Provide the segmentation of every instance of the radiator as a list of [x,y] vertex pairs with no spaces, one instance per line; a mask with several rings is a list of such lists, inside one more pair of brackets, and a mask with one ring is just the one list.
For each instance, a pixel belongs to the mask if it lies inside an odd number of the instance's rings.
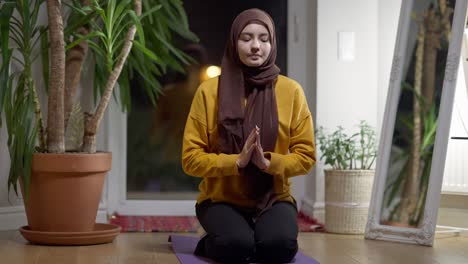
[[449,140],[446,159],[444,175],[443,177],[442,192],[459,192],[468,193],[468,139],[458,138],[453,138]]
[[468,77],[467,79],[468,73],[468,31],[465,31],[465,37],[463,43],[462,56],[458,70],[458,76],[456,86],[454,102],[450,130],[450,136],[445,164],[445,169],[443,177],[442,192],[449,192],[468,193]]

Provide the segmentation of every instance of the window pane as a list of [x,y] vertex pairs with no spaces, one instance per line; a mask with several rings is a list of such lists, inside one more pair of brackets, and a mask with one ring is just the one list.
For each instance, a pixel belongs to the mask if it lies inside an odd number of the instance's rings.
[[163,88],[163,93],[158,100],[157,108],[153,107],[138,84],[138,80],[132,80],[132,111],[128,114],[127,131],[127,199],[138,199],[149,200],[154,199],[165,200],[195,199],[198,193],[198,184],[202,179],[188,176],[184,173],[181,166],[181,154],[183,131],[193,96],[200,82],[207,78],[206,72],[207,66],[212,65],[220,66],[226,40],[233,20],[237,14],[246,9],[255,7],[267,11],[272,17],[276,23],[278,52],[277,64],[281,69],[282,74],[286,74],[286,52],[287,0],[275,1],[226,1],[221,6],[217,0],[192,0],[184,2],[191,30],[200,38],[200,43],[192,44],[180,42],[179,46],[200,63],[187,67],[187,75],[178,74],[170,72],[162,78]]

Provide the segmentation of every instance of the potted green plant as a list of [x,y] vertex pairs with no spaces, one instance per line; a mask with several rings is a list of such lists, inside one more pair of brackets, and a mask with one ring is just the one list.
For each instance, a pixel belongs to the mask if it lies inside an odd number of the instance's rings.
[[[120,103],[124,111],[130,109],[130,80],[137,75],[149,99],[154,103],[160,87],[157,77],[172,69],[183,71],[181,64],[191,62],[190,58],[174,46],[176,35],[197,42],[196,36],[190,32],[182,1],[144,0],[71,0],[67,1],[45,0],[28,1],[24,0],[7,1],[0,2],[0,114],[4,113],[11,164],[7,187],[18,193],[17,181],[20,181],[30,230],[40,231],[85,232],[93,230],[99,202],[106,173],[111,169],[111,152],[96,152],[96,135],[112,94]],[[77,96],[80,79],[90,76],[81,76],[86,67],[94,68],[94,87],[82,87],[94,91],[80,94],[95,94],[96,107],[91,111],[83,113],[80,109]],[[66,130],[82,128],[74,134],[82,140],[72,149],[66,148]],[[38,19],[43,5],[47,12],[48,25],[39,25]],[[42,68],[43,79],[33,78],[33,68]],[[48,103],[46,114],[40,102]],[[47,92],[41,92],[41,87],[46,88]],[[113,91],[117,85],[119,90]]]
[[359,131],[351,135],[346,134],[344,128],[340,126],[331,133],[327,133],[323,127],[320,127],[316,133],[317,141],[321,154],[320,160],[324,160],[325,165],[332,167],[325,169],[325,224],[327,231],[335,233],[363,233],[367,219],[368,210],[375,171],[372,169],[376,156],[376,134],[373,128],[368,125],[366,121],[361,121],[359,125]]

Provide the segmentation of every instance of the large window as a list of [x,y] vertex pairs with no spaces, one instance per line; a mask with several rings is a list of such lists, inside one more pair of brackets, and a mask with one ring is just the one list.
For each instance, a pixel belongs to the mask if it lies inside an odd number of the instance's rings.
[[[198,191],[199,178],[191,177],[184,173],[181,166],[181,153],[183,132],[187,115],[191,104],[192,98],[200,82],[207,78],[205,71],[208,65],[220,65],[231,23],[237,14],[243,10],[255,7],[267,11],[272,17],[276,24],[278,47],[277,65],[281,68],[282,74],[286,74],[287,42],[287,0],[273,1],[261,0],[249,1],[224,1],[222,6],[215,0],[191,0],[183,2],[189,19],[190,28],[201,39],[198,44],[180,42],[179,46],[200,63],[187,67],[187,75],[169,73],[162,79],[163,89],[156,108],[140,93],[140,89],[132,89],[132,109],[128,116],[127,127],[127,199],[149,200],[153,199],[162,200],[182,200],[195,199]],[[135,79],[134,86],[139,84]]]

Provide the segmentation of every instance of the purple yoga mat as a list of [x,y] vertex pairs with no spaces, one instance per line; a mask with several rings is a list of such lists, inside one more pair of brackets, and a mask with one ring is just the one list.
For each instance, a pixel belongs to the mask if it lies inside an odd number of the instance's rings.
[[[172,247],[181,264],[209,264],[214,262],[208,259],[196,256],[193,253],[199,240],[198,237],[187,236],[171,235],[169,239],[172,243]],[[298,252],[295,257],[292,263],[297,264],[319,264],[319,262]]]

